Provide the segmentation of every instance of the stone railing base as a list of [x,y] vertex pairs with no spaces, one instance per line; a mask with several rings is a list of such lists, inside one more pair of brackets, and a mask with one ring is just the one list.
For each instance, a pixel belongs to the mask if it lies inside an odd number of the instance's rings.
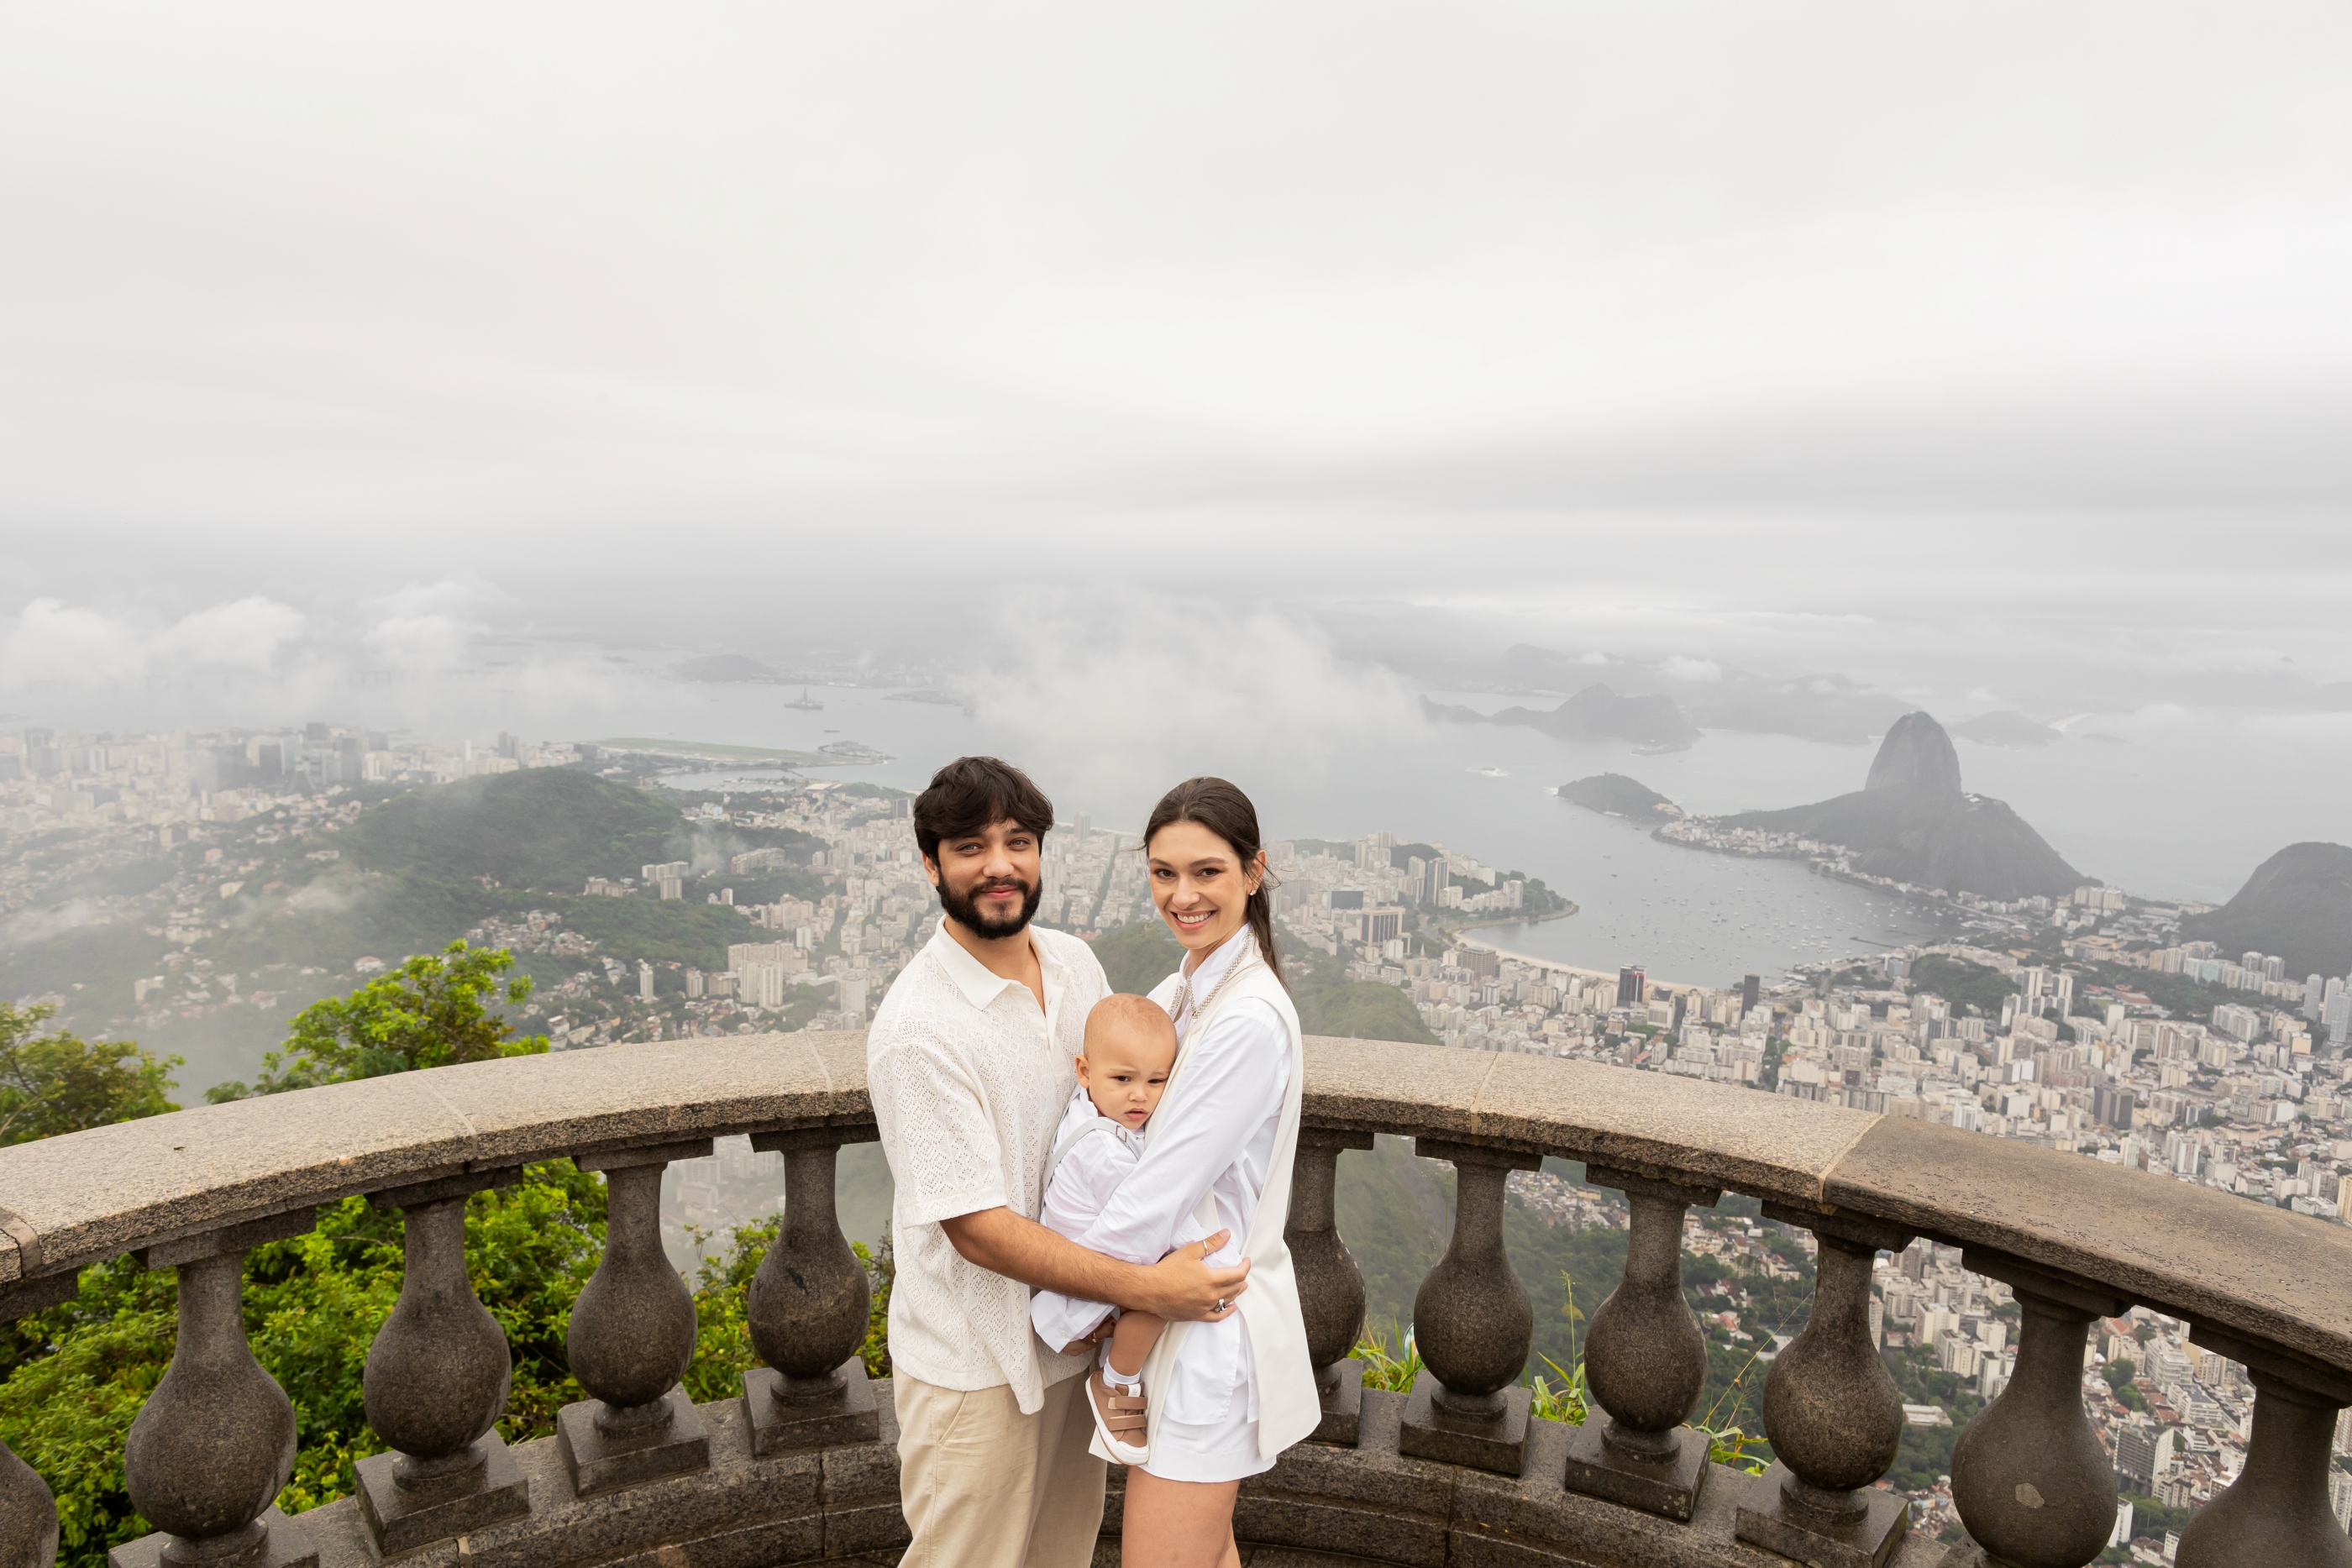
[[[1352,1449],[1306,1442],[1286,1452],[1269,1473],[1244,1484],[1235,1512],[1235,1533],[1249,1568],[1302,1568],[1310,1563],[1363,1563],[1410,1568],[1503,1568],[1609,1564],[1630,1568],[1791,1568],[1789,1560],[1735,1539],[1737,1508],[1758,1480],[1716,1466],[1687,1524],[1567,1490],[1564,1481],[1571,1428],[1550,1421],[1529,1419],[1524,1475],[1516,1478],[1406,1457],[1397,1448],[1405,1396],[1368,1389],[1362,1396],[1360,1445]],[[1889,1561],[1889,1568],[1936,1568],[1948,1549],[1930,1540],[1912,1536]],[[1105,1523],[1106,1547],[1113,1546],[1118,1529],[1123,1472],[1114,1470]],[[1097,1568],[1117,1563],[1115,1551],[1096,1555]]]
[[[1515,1478],[1405,1457],[1398,1447],[1404,1396],[1372,1389],[1363,1392],[1359,1447],[1303,1443],[1284,1455],[1271,1472],[1243,1486],[1234,1525],[1247,1568],[1334,1568],[1346,1563],[1402,1568],[1789,1568],[1789,1560],[1735,1540],[1736,1511],[1755,1483],[1717,1467],[1687,1525],[1565,1490],[1570,1427],[1529,1420],[1525,1476]],[[874,1384],[880,1440],[758,1458],[740,1396],[696,1406],[709,1434],[709,1469],[583,1499],[576,1493],[555,1438],[517,1445],[510,1453],[530,1488],[531,1513],[388,1560],[422,1568],[748,1568],[824,1563],[895,1563],[907,1538],[898,1497],[897,1429],[889,1383]],[[320,1568],[381,1568],[355,1500],[347,1499],[299,1517]],[[1117,1565],[1125,1471],[1113,1469],[1097,1568]],[[1916,1535],[1906,1541],[1888,1568],[1937,1568],[1948,1549]]]
[[425,1568],[758,1568],[824,1561],[894,1561],[907,1536],[898,1498],[897,1429],[887,1381],[875,1385],[881,1421],[880,1441],[755,1458],[743,1400],[737,1396],[694,1406],[708,1435],[709,1468],[583,1499],[577,1494],[555,1437],[517,1445],[509,1451],[530,1488],[530,1513],[389,1560],[376,1556],[354,1500],[346,1499],[299,1516],[319,1552],[319,1568],[374,1568],[387,1561]]

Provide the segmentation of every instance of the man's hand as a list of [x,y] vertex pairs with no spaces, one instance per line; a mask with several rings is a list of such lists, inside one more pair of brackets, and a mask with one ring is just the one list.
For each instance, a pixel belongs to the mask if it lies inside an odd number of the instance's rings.
[[1143,1289],[1147,1298],[1130,1304],[1171,1321],[1221,1321],[1234,1312],[1234,1302],[1245,1290],[1250,1263],[1246,1258],[1234,1267],[1213,1267],[1204,1262],[1207,1255],[1226,1244],[1231,1231],[1223,1230],[1203,1240],[1176,1249],[1147,1270]]
[[1035,1288],[1055,1290],[1079,1300],[1101,1301],[1150,1312],[1171,1321],[1220,1321],[1232,1315],[1232,1302],[1246,1289],[1247,1260],[1234,1268],[1211,1268],[1202,1260],[1231,1239],[1229,1229],[1181,1248],[1150,1267],[1131,1264],[1088,1250],[1002,1207],[942,1220],[942,1228],[959,1254],[971,1263]]

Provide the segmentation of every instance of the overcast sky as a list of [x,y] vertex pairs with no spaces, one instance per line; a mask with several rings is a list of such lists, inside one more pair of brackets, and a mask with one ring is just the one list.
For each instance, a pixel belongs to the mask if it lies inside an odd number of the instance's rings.
[[140,669],[183,657],[259,669],[293,640],[333,628],[419,658],[448,623],[627,622],[687,643],[804,621],[1018,616],[1025,583],[1150,597],[1406,601],[1568,642],[1836,664],[1839,636],[2098,632],[2106,656],[2298,662],[2324,678],[2352,678],[2352,16],[2341,5],[0,5],[0,631],[24,670],[87,669],[128,626]]

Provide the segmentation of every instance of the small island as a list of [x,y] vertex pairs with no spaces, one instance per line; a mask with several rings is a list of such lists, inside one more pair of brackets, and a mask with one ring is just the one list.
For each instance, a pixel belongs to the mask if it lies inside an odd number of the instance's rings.
[[1643,820],[1680,819],[1686,814],[1671,800],[1628,777],[1614,773],[1603,773],[1562,785],[1556,790],[1560,799],[1600,813]]

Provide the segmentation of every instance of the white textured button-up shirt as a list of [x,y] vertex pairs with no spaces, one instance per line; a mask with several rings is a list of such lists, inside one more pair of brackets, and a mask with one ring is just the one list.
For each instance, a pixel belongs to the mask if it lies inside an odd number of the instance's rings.
[[957,1253],[940,1221],[1000,1207],[1032,1220],[1039,1214],[1044,1167],[1071,1092],[1087,1016],[1109,988],[1088,945],[1068,934],[1030,927],[1046,995],[1044,1009],[1025,985],[992,974],[941,927],[893,983],[868,1030],[868,1084],[893,1186],[893,1231],[897,1273],[889,1311],[890,1350],[895,1365],[935,1386],[961,1391],[1009,1385],[1024,1413],[1041,1408],[1044,1387],[1083,1371],[1087,1362],[1040,1344],[1030,1328],[1028,1286],[971,1263]]

